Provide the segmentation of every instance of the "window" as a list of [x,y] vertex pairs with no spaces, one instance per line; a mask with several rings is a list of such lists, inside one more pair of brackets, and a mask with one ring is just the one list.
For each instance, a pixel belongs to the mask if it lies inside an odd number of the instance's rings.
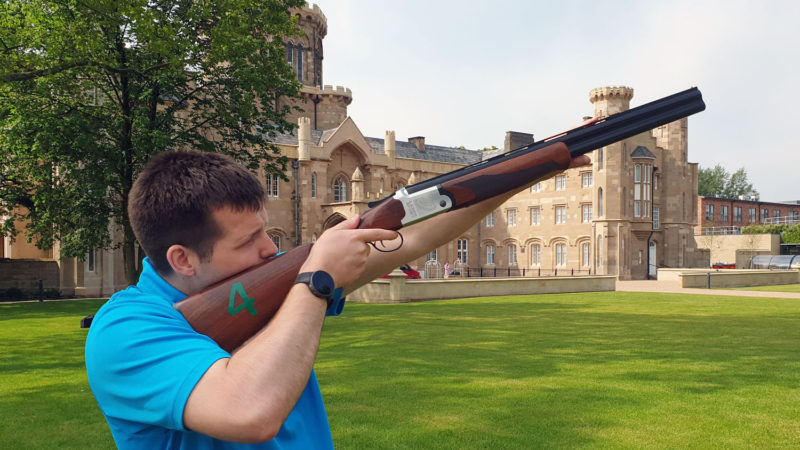
[[555,245],[556,259],[555,257],[556,262],[556,266],[561,267],[566,266],[566,244],[562,243]]
[[347,188],[346,181],[345,177],[341,176],[334,181],[334,187],[333,185],[334,193],[334,202],[347,202]]
[[96,260],[96,249],[94,248],[90,248],[88,252],[86,260],[87,264],[87,271],[91,272],[95,272]]
[[711,221],[715,220],[714,219],[714,205],[710,204],[706,204],[708,205],[705,205],[705,216],[706,220]]
[[586,267],[590,266],[590,243],[586,242],[581,245],[582,259],[582,267]]
[[426,258],[426,261],[438,261],[438,254],[437,249],[435,249],[429,253],[428,254]]
[[516,217],[517,210],[515,209],[511,209],[507,210],[507,215],[508,227],[512,227],[516,226],[517,222]]
[[584,204],[586,205],[582,205],[582,222],[587,223],[592,221],[592,205],[590,204]]
[[556,206],[555,209],[555,223],[558,224],[562,224],[566,223],[566,206],[560,205],[562,206]]
[[467,265],[468,259],[468,241],[465,239],[458,239],[457,242],[457,260]]
[[277,174],[266,174],[266,186],[267,196],[272,197],[279,197],[279,178]]
[[597,201],[598,207],[598,217],[602,217],[603,215],[603,189],[599,187],[598,192],[598,203]]
[[653,229],[659,229],[660,225],[660,211],[659,207],[654,207],[653,210],[653,218],[652,223]]
[[296,60],[297,77],[298,81],[302,83],[303,79],[303,49],[302,45],[298,45],[297,50],[297,62]]
[[509,244],[508,247],[508,265],[511,266],[517,266],[517,246],[514,244]]
[[294,51],[294,47],[292,43],[287,43],[286,45],[287,49],[286,52],[287,58],[287,62],[290,66],[294,67],[293,61]]
[[742,208],[740,207],[736,206],[734,207],[733,208],[733,218],[734,222],[742,222]]
[[581,174],[582,180],[582,186],[583,188],[587,188],[592,187],[593,183],[593,174],[590,172],[586,172]]
[[764,208],[765,209],[761,209],[761,219],[763,223],[768,217],[768,209]]
[[532,266],[541,266],[541,244],[531,244],[530,257],[531,258],[530,265]]
[[722,205],[720,209],[720,220],[724,222],[727,221],[728,221],[728,206],[724,205]]
[[541,191],[541,182],[539,182],[531,186],[530,190],[532,193],[536,193]]
[[531,225],[539,225],[540,223],[541,211],[539,207],[536,207],[531,209]]
[[495,249],[494,245],[487,245],[486,250],[486,263],[489,265],[494,265],[495,263]]
[[312,198],[316,198],[317,194],[317,178],[316,173],[312,173],[311,180],[311,196]]
[[776,218],[780,217],[780,211],[779,209],[775,209],[774,211],[773,209],[773,217]]
[[634,164],[634,182],[633,195],[634,217],[645,217],[649,216],[650,206],[650,201],[651,177],[650,166],[646,164]]
[[756,208],[749,208],[749,222],[751,223],[755,223],[756,221]]
[[269,234],[268,236],[273,242],[278,250],[281,250],[281,236],[277,234]]
[[494,212],[490,212],[486,217],[486,226],[489,227],[493,227],[494,225]]
[[800,216],[800,212],[795,210],[796,211],[790,211],[790,216],[789,216],[791,220],[798,220]]
[[566,175],[559,175],[555,177],[555,188],[557,191],[566,189]]

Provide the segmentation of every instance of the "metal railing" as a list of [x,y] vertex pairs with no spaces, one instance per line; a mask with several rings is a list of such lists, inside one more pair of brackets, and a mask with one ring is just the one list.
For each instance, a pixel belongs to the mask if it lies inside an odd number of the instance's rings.
[[719,227],[703,227],[700,234],[703,235],[738,235],[742,234],[740,226],[721,226]]
[[769,217],[762,219],[762,224],[766,225],[777,224],[785,224],[792,225],[800,223],[800,218],[791,216],[784,216],[782,217]]

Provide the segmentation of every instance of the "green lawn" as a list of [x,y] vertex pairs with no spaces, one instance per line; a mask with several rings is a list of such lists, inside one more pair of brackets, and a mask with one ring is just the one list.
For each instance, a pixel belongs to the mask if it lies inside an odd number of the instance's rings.
[[[316,369],[323,390],[337,448],[559,448],[582,447],[627,448],[779,448],[800,447],[800,300],[619,292],[484,298],[392,305],[349,304],[342,317],[327,320]],[[86,384],[82,360],[84,330],[78,329],[79,318],[96,310],[99,301],[0,305],[0,335],[5,343],[0,354],[0,448],[86,448],[111,447],[110,435]]]
[[789,284],[787,285],[775,285],[757,286],[745,287],[731,288],[729,289],[742,290],[758,291],[779,292],[800,293],[800,284]]

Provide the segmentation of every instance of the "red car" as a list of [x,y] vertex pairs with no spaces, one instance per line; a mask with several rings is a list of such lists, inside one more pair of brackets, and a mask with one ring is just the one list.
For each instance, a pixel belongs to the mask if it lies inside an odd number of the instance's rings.
[[[406,279],[421,279],[420,273],[414,269],[412,268],[407,264],[403,265],[398,268],[403,271],[406,275]],[[388,273],[381,277],[382,278],[389,278],[389,274]]]

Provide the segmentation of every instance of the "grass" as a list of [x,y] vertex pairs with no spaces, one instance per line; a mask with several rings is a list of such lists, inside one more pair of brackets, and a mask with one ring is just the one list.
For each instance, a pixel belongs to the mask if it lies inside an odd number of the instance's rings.
[[800,284],[789,284],[787,285],[773,285],[757,286],[745,287],[731,288],[729,289],[742,290],[756,291],[779,292],[800,293]]
[[[337,448],[639,448],[768,448],[800,446],[800,359],[796,358],[800,334],[800,301],[781,299],[617,292],[466,299],[396,305],[349,304],[343,316],[327,320],[316,367]],[[0,354],[0,448],[109,448],[113,446],[107,427],[87,387],[82,358],[84,331],[78,328],[79,319],[97,309],[99,301],[0,304],[0,336],[5,344]]]

